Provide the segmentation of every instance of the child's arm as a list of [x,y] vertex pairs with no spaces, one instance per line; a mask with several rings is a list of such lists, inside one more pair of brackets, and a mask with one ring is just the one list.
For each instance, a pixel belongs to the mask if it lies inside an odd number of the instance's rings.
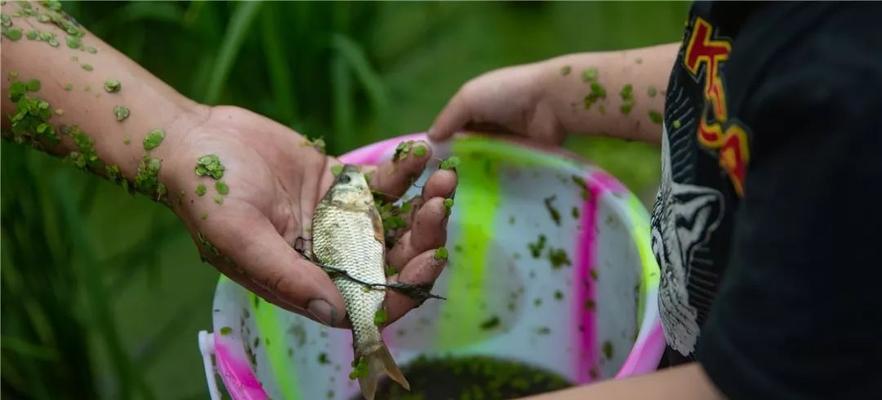
[[614,400],[619,399],[676,400],[712,400],[724,398],[698,363],[692,363],[681,366],[667,369],[642,376],[620,380],[610,380],[589,385],[581,386],[528,398],[523,400],[571,400],[594,399]]
[[429,132],[432,140],[445,140],[458,130],[469,129],[509,132],[531,137],[545,142],[560,143],[568,133],[593,134],[659,143],[664,102],[664,94],[679,44],[669,44],[621,51],[586,53],[567,55],[532,64],[501,69],[487,73],[466,83],[452,99],[438,117]]

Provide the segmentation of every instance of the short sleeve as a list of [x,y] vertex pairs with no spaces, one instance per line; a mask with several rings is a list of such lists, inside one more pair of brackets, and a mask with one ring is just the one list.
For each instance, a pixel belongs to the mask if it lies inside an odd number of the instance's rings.
[[[782,55],[756,83],[750,107],[743,110],[749,124],[751,157],[744,187],[745,192],[736,215],[728,268],[697,347],[696,357],[717,387],[732,399],[882,398],[882,101],[882,49],[872,42],[848,43],[821,34],[801,44],[801,48]],[[839,46],[834,52],[822,46]]]

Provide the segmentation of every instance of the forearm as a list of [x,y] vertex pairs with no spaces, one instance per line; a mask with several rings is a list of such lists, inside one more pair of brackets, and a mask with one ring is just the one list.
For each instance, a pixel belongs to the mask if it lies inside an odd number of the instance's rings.
[[542,96],[543,101],[548,102],[548,108],[555,110],[558,121],[566,132],[573,134],[600,134],[615,137],[656,143],[660,142],[661,120],[663,113],[665,92],[671,69],[676,56],[679,44],[675,43],[644,48],[598,53],[586,53],[567,55],[544,61],[539,66],[544,69],[545,90]]
[[[208,108],[189,100],[86,30],[58,19],[54,11],[35,3],[29,3],[35,15],[21,15],[22,5],[8,1],[2,8],[5,25],[10,20],[11,26],[3,27],[7,34],[3,38],[2,69],[5,75],[2,81],[3,138],[29,143],[55,155],[68,156],[76,164],[100,174],[107,174],[107,167],[117,166],[122,177],[134,181],[145,155],[158,160],[169,158],[186,132],[206,118]],[[159,146],[147,151],[142,140],[153,130],[162,130],[164,137]],[[25,82],[40,81],[39,90],[20,93],[21,84],[16,88],[15,82]],[[25,112],[28,107],[39,106],[40,99],[49,104],[48,112]],[[137,189],[154,196],[156,189],[148,184]],[[119,81],[119,88],[105,87],[107,81]],[[54,17],[57,21],[40,22],[40,15]],[[17,34],[8,35],[10,30],[20,30],[20,39],[12,40]],[[30,38],[28,32],[38,32],[36,40]],[[36,128],[44,122],[49,128]],[[52,34],[54,39],[40,40]],[[67,32],[57,25],[66,26]],[[20,97],[13,102],[11,96]],[[160,168],[160,182],[163,174]]]
[[667,369],[643,376],[621,380],[611,380],[585,386],[581,386],[528,398],[523,400],[583,400],[594,399],[613,400],[617,399],[702,400],[722,399],[723,397],[717,390],[698,363],[693,363],[683,366]]

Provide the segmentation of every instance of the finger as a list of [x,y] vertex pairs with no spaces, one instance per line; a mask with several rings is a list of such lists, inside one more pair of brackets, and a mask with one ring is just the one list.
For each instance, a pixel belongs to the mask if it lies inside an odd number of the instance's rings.
[[223,274],[248,290],[254,293],[266,301],[285,309],[291,310],[300,314],[305,314],[305,310],[284,301],[279,298],[274,294],[250,278],[241,267],[233,263],[231,259],[222,255],[215,255],[207,254],[204,258],[219,270]]
[[426,202],[415,215],[410,231],[406,232],[389,252],[387,259],[390,265],[397,270],[417,255],[427,250],[443,246],[446,241],[446,227],[448,215],[445,207],[443,198],[435,197]]
[[423,141],[411,141],[404,145],[406,149],[399,152],[399,156],[383,163],[373,173],[369,173],[370,177],[369,184],[374,192],[380,194],[387,201],[393,201],[401,196],[421,174],[431,157],[432,151],[428,144]]
[[[389,283],[402,283],[410,285],[424,286],[425,290],[430,290],[435,281],[443,270],[447,263],[447,258],[436,259],[434,250],[429,250],[420,254],[412,259],[399,274],[389,277]],[[410,310],[420,305],[418,301],[404,294],[394,290],[386,290],[385,307],[389,318],[388,323],[394,322],[405,314]]]
[[430,140],[435,141],[443,141],[448,139],[456,132],[463,129],[472,118],[471,110],[468,106],[467,95],[468,97],[468,86],[464,85],[454,96],[436,118],[428,133]]
[[214,232],[218,248],[230,257],[235,264],[239,265],[251,281],[264,288],[279,300],[285,308],[295,312],[306,310],[304,315],[331,326],[338,326],[345,318],[345,307],[341,296],[333,283],[323,270],[302,257],[282,238],[268,220],[255,210],[242,212],[222,222],[224,227],[240,227],[236,229],[230,229]]

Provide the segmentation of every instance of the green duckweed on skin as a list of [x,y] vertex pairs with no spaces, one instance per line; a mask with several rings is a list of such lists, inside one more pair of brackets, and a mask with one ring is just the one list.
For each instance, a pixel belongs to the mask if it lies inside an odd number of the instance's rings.
[[105,174],[112,183],[120,185],[127,193],[132,193],[132,189],[129,184],[129,181],[124,177],[122,175],[121,171],[117,165],[105,165]]
[[571,66],[567,65],[566,65],[562,67],[561,66],[560,73],[562,76],[566,76],[569,75],[572,69]]
[[433,257],[436,260],[440,261],[444,261],[448,259],[448,255],[449,255],[447,248],[442,246],[435,250]]
[[87,71],[93,71],[93,66],[90,64],[81,64],[82,69],[83,69]]
[[657,94],[657,89],[653,86],[649,86],[647,90],[647,93],[650,98],[654,98]]
[[158,191],[159,181],[159,174],[161,167],[161,159],[153,158],[149,156],[146,156],[140,161],[134,181],[135,188],[140,192],[152,197]]
[[2,35],[8,39],[14,42],[20,40],[23,34],[21,28],[15,27],[5,27],[5,25],[2,29]]
[[445,215],[449,216],[451,214],[453,205],[454,205],[454,200],[451,198],[446,198],[443,203],[443,204],[445,208]]
[[229,193],[229,186],[224,182],[219,180],[215,182],[215,188],[218,193],[225,196]]
[[129,117],[130,113],[130,110],[126,107],[124,106],[118,105],[113,108],[113,113],[117,121],[122,121]]
[[161,129],[154,129],[149,131],[143,140],[143,146],[146,151],[150,151],[156,148],[161,144],[165,137],[165,132]]
[[619,94],[622,100],[622,103],[620,107],[620,111],[625,115],[629,114],[633,107],[635,103],[635,99],[633,95],[633,85],[629,84],[624,85]]
[[415,157],[422,157],[426,155],[427,153],[427,148],[423,145],[422,144],[414,146],[412,151]]
[[216,204],[221,205],[222,205],[224,201],[224,196],[219,194],[218,194],[213,197],[213,200]]
[[72,49],[77,49],[82,47],[82,43],[80,38],[75,36],[67,36],[66,39],[67,46]]
[[221,327],[220,332],[221,335],[224,336],[230,335],[232,332],[232,328],[227,326],[223,326],[225,327]]
[[73,85],[71,83],[67,83],[66,85],[65,83],[64,90],[67,91],[72,91],[73,89]]
[[31,41],[38,40],[39,38],[39,32],[35,30],[29,30],[25,35],[27,39]]
[[9,15],[4,14],[0,14],[0,26],[5,27],[11,27],[12,25],[11,17],[9,17]]
[[335,164],[330,167],[330,170],[333,176],[335,177],[339,176],[343,169],[343,166],[339,164]]
[[97,49],[94,47],[88,46],[84,48],[85,51],[91,54],[95,54],[97,53]]
[[595,67],[590,67],[582,71],[582,80],[587,83],[589,83],[597,80],[599,76],[599,72],[597,68]]
[[453,156],[441,162],[439,168],[445,170],[454,170],[458,167],[460,163],[460,159],[455,156]]
[[393,157],[393,161],[398,161],[406,159],[411,150],[412,145],[413,141],[406,141],[399,143],[396,147]]
[[53,114],[53,109],[49,103],[37,97],[27,93],[39,91],[41,85],[38,80],[33,79],[26,82],[16,81],[11,83],[9,87],[9,99],[15,103],[16,108],[14,114],[10,117],[11,129],[15,142],[22,143],[26,140],[45,139],[51,144],[57,144],[60,139],[55,129],[49,121]]
[[224,174],[225,168],[216,154],[207,154],[198,158],[195,170],[196,176],[209,176],[214,179],[217,180],[222,178]]
[[606,98],[607,93],[605,87],[595,80],[590,83],[590,90],[589,94],[585,96],[584,101],[584,105],[586,110],[591,108],[592,105],[597,102]]
[[399,208],[399,214],[402,215],[406,215],[410,213],[412,209],[413,204],[412,203],[414,199],[414,198],[409,199],[409,200],[402,202],[402,204]]
[[316,148],[315,149],[324,155],[326,151],[326,144],[323,137],[317,137],[313,139],[305,136],[303,146]]
[[388,318],[388,314],[386,310],[382,308],[381,308],[376,311],[374,318],[374,324],[377,326],[382,326],[387,322]]
[[116,93],[120,91],[121,87],[121,85],[120,81],[113,79],[109,79],[104,82],[104,88],[106,92],[111,93]]
[[661,125],[663,120],[662,114],[655,110],[651,110],[648,112],[649,118],[653,123]]
[[199,197],[203,197],[206,194],[207,190],[207,189],[205,185],[200,183],[196,187],[195,192]]

